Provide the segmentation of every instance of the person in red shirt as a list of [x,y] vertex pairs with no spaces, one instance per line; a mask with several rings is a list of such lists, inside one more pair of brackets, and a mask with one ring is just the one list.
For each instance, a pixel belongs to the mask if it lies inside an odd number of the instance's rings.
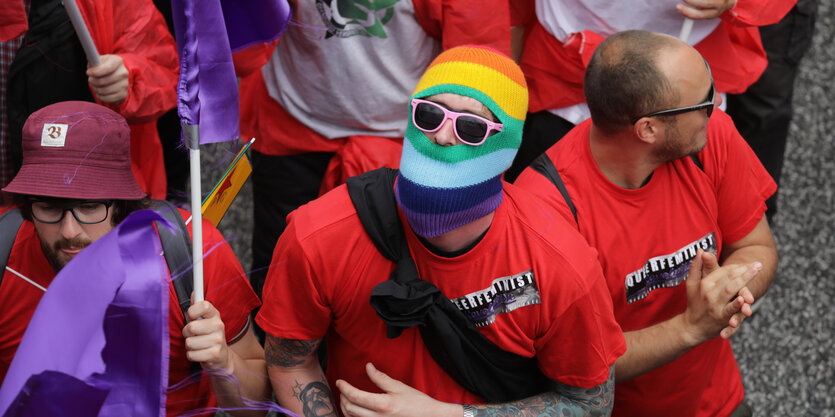
[[[777,187],[724,112],[716,108],[720,103],[709,67],[697,50],[671,36],[641,31],[626,31],[611,36],[596,49],[585,75],[585,97],[593,116],[570,131],[514,183],[534,193],[563,212],[600,255],[617,320],[625,334],[628,350],[616,363],[615,416],[708,416],[749,415],[740,374],[728,339],[751,312],[750,305],[765,293],[775,275],[778,253],[765,214],[765,201]],[[565,198],[555,185],[560,179],[569,198]]]
[[[490,46],[506,54],[510,53],[510,31],[507,0],[426,0],[367,2],[339,1],[291,1],[293,20],[274,49],[261,50],[270,53],[267,63],[240,81],[241,137],[245,140],[256,139],[252,146],[253,222],[251,284],[260,295],[275,244],[286,226],[286,216],[293,210],[345,181],[348,177],[384,166],[398,168],[409,94],[432,59],[443,50],[456,46],[471,44]],[[245,65],[264,62],[249,56]]]
[[583,95],[583,75],[592,54],[599,43],[614,33],[627,30],[645,30],[680,37],[685,19],[690,19],[692,24],[687,41],[703,55],[713,70],[718,94],[740,94],[760,78],[767,64],[767,58],[760,38],[759,27],[778,22],[792,7],[797,0],[657,0],[637,2],[611,2],[607,0],[522,0],[513,2],[513,24],[524,28],[524,41],[514,46],[520,50],[520,63],[531,89],[530,114],[527,121],[524,144],[506,178],[512,182],[527,165],[577,124],[590,117]]
[[[367,197],[372,201],[386,201],[392,206],[390,221],[405,235],[394,246],[407,245],[415,266],[414,289],[432,287],[450,299],[439,304],[458,316],[493,346],[532,362],[543,381],[525,395],[497,395],[503,401],[492,401],[478,388],[469,388],[466,374],[479,374],[479,369],[460,371],[454,363],[441,364],[446,356],[459,357],[454,346],[445,346],[442,354],[429,348],[428,330],[443,333],[439,325],[424,324],[434,313],[424,311],[406,325],[391,327],[413,303],[388,293],[391,273],[408,269],[381,254],[363,223],[345,184],[291,213],[288,228],[277,243],[264,290],[264,304],[256,319],[267,333],[266,354],[274,392],[281,405],[301,415],[335,415],[339,408],[345,416],[390,415],[414,416],[520,415],[533,411],[543,415],[608,415],[611,404],[612,364],[625,348],[621,333],[612,316],[610,301],[595,253],[560,215],[528,193],[500,180],[520,145],[528,93],[521,70],[510,58],[486,47],[462,46],[442,52],[429,66],[413,92],[399,171],[391,183],[375,178],[368,186],[380,193]],[[327,338],[327,376],[320,367],[315,350]],[[512,368],[507,379],[485,377],[481,382],[500,385],[523,371]],[[462,362],[474,363],[476,357],[463,355]],[[388,299],[390,309],[374,301]],[[431,340],[458,340],[449,335]]]
[[[87,246],[106,234],[133,211],[149,207],[150,201],[136,183],[130,165],[130,130],[124,118],[108,108],[90,102],[63,102],[47,106],[28,117],[23,132],[23,167],[4,190],[15,196],[25,220],[17,233],[4,273],[0,290],[0,381],[4,379],[26,328],[41,298],[58,272]],[[245,398],[260,400],[269,399],[269,386],[266,381],[263,352],[249,324],[249,314],[259,303],[231,249],[217,230],[205,221],[203,229],[205,301],[195,303],[188,309],[189,323],[185,323],[173,285],[171,286],[168,324],[170,341],[169,383],[171,387],[167,395],[167,414],[171,416],[218,406],[227,408],[240,406]],[[204,370],[195,377],[190,377],[192,362],[198,362]],[[189,212],[179,211],[184,218],[190,217]]]

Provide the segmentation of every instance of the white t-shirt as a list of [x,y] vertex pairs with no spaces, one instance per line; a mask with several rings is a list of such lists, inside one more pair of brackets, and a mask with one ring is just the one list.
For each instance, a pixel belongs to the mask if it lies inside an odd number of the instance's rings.
[[[674,0],[536,0],[536,15],[543,28],[563,43],[573,34],[588,30],[606,37],[621,31],[636,29],[668,34],[679,38],[685,18],[674,7],[682,1]],[[687,42],[691,45],[695,45],[709,35],[722,21],[718,18],[706,20],[695,20]],[[576,105],[549,111],[575,124],[589,117],[590,113],[584,102]]]

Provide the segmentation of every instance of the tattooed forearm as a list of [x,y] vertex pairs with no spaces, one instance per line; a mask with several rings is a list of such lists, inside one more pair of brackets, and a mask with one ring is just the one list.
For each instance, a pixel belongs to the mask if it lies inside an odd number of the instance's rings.
[[311,356],[315,354],[317,348],[321,342],[321,339],[315,340],[299,340],[278,338],[268,335],[266,336],[265,353],[266,361],[268,366],[291,367],[301,365]]
[[555,383],[554,390],[511,403],[476,406],[475,416],[480,417],[538,416],[559,416],[564,417],[597,416],[610,416],[613,407],[614,397],[614,367],[612,367],[607,381],[600,385],[587,389]]
[[326,416],[337,416],[331,391],[328,385],[325,381],[312,381],[304,386],[296,380],[293,390],[294,396],[301,402],[303,409],[303,415],[306,417],[317,416],[315,417]]

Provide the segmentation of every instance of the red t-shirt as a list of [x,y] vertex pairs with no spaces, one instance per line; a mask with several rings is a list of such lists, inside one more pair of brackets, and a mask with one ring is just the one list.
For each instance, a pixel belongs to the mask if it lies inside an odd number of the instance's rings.
[[[226,338],[229,343],[234,342],[247,328],[249,314],[259,303],[236,257],[217,229],[205,220],[203,224],[204,258],[204,278],[205,298],[217,308],[225,325]],[[6,269],[0,288],[0,382],[4,379],[25,330],[44,292],[39,288]],[[47,289],[55,275],[42,250],[32,222],[24,221],[19,231],[6,266]],[[170,360],[169,365],[169,387],[189,377],[192,363],[186,359],[185,342],[182,331],[185,324],[173,285],[171,285],[169,311]],[[198,380],[167,393],[166,409],[169,416],[176,416],[190,410],[216,406],[216,400],[212,391],[208,375],[204,372]],[[186,219],[191,215],[181,209],[181,213]],[[214,415],[213,411],[205,415]]]
[[[537,359],[544,374],[561,383],[590,388],[604,382],[615,359],[625,351],[625,341],[611,314],[611,305],[595,253],[563,218],[528,193],[505,183],[505,195],[485,236],[473,249],[455,258],[440,257],[427,250],[407,227],[407,240],[421,278],[434,284],[466,313],[487,338],[509,352]],[[327,378],[336,393],[334,382],[338,377],[364,390],[379,392],[364,371],[366,361],[389,375],[441,401],[457,403],[480,403],[481,399],[460,386],[435,363],[415,327],[394,339],[386,338],[386,326],[368,302],[373,287],[388,278],[395,265],[378,252],[361,225],[344,185],[293,212],[276,248],[264,289],[264,304],[256,320],[271,335],[282,338],[312,340],[327,336],[328,352]],[[509,296],[487,290],[515,282],[517,291]],[[491,304],[490,300],[508,303],[503,307]]]
[[[585,121],[572,130],[547,152],[561,176],[576,208],[580,231],[599,252],[613,302],[615,316],[624,331],[637,330],[671,318],[686,309],[686,290],[683,284],[697,248],[721,253],[723,243],[736,242],[752,231],[765,213],[765,200],[777,189],[775,184],[724,112],[716,110],[709,121],[707,146],[698,156],[704,167],[703,171],[688,157],[658,167],[646,185],[638,189],[623,189],[607,179],[594,162],[589,147],[590,120]],[[728,341],[717,338],[701,344],[673,362],[626,382],[617,384],[614,416],[698,416],[727,415],[742,401],[743,389],[739,371]],[[574,221],[563,198],[545,177],[531,169],[526,169],[514,184],[532,191],[561,210],[566,217]]]

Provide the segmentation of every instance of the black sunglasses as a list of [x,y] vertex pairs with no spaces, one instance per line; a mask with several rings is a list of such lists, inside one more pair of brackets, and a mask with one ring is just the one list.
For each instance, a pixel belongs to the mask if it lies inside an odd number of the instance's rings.
[[705,60],[705,64],[708,70],[711,82],[710,87],[706,100],[702,103],[692,106],[683,107],[657,111],[646,114],[633,119],[630,123],[635,124],[640,119],[645,117],[662,116],[670,116],[700,110],[706,110],[707,118],[710,118],[711,115],[715,106],[715,98],[716,94],[714,82],[710,69]]

